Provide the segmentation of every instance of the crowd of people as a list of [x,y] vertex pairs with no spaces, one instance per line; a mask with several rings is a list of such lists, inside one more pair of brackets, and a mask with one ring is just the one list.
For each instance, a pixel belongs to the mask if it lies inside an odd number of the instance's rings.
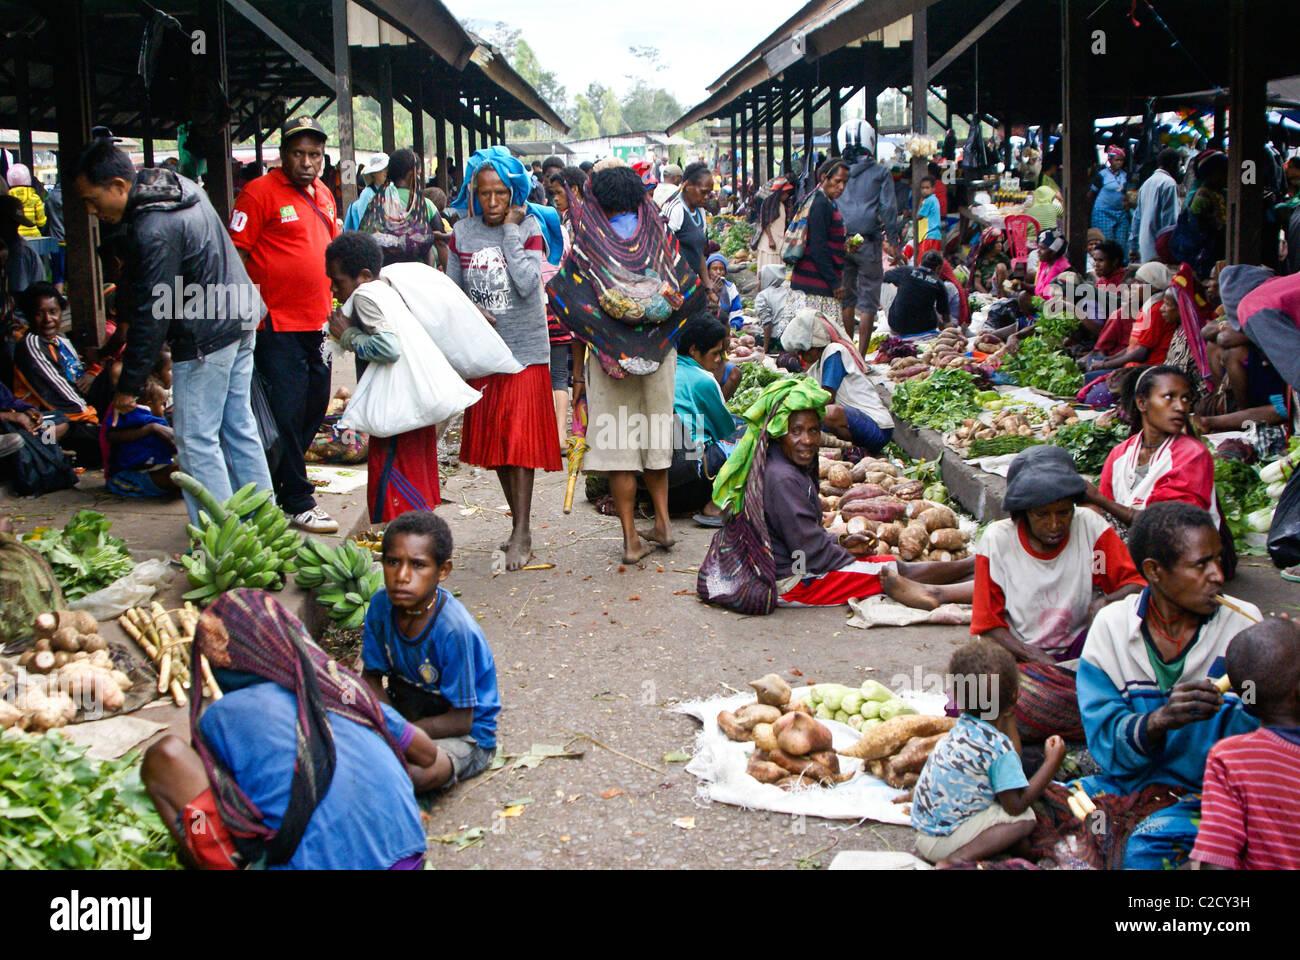
[[[909,186],[876,157],[875,131],[862,120],[844,125],[833,157],[811,157],[754,192],[707,164],[522,162],[502,146],[479,149],[456,172],[450,197],[431,185],[413,149],[369,157],[359,198],[344,211],[325,168],[327,134],[310,115],[284,123],[277,167],[242,178],[228,224],[196,183],[167,167],[138,169],[109,136],[95,140],[78,160],[73,190],[105,228],[100,254],[111,310],[104,343],[80,352],[65,336],[67,300],[22,245],[51,215],[25,171],[12,167],[0,212],[10,324],[0,402],[1,464],[21,462],[35,492],[76,481],[68,466],[104,470],[108,491],[127,498],[172,496],[183,469],[221,500],[249,482],[269,491],[300,530],[332,534],[339,526],[318,503],[305,466],[331,404],[331,356],[354,355],[362,392],[383,373],[443,356],[394,270],[409,264],[426,295],[472,311],[471,363],[439,367],[465,391],[459,461],[497,473],[513,528],[499,548],[505,572],[530,563],[535,474],[575,463],[602,480],[621,530],[623,565],[675,546],[674,512],[717,530],[704,563],[745,612],[841,604],[880,594],[918,609],[970,603],[972,641],[954,654],[950,672],[998,679],[996,707],[950,704],[958,723],[926,766],[911,798],[920,854],[942,864],[982,861],[1028,844],[1039,802],[1067,763],[1088,792],[1118,798],[1133,815],[1112,860],[1125,865],[1296,866],[1294,823],[1300,753],[1300,628],[1221,594],[1236,562],[1201,433],[1254,423],[1289,433],[1299,372],[1295,274],[1223,262],[1225,157],[1214,150],[1193,157],[1185,200],[1180,197],[1181,154],[1163,150],[1140,186],[1129,181],[1124,147],[1112,145],[1087,186],[1094,200],[1086,264],[1070,264],[1062,192],[1046,160],[1032,183],[1029,243],[982,198],[950,191],[942,155],[921,183],[915,232]],[[475,620],[441,583],[452,573],[452,534],[440,517],[439,443],[451,417],[424,417],[386,430],[381,411],[368,438],[370,519],[383,524],[384,586],[366,614],[362,676],[331,668],[300,622],[260,591],[232,591],[207,609],[195,638],[227,696],[193,717],[193,745],[169,737],[148,752],[143,780],[192,866],[418,867],[425,847],[415,796],[469,779],[492,761],[500,703],[491,649]],[[827,434],[869,456],[884,452],[896,429],[867,345],[880,333],[905,342],[978,327],[1016,353],[1056,304],[1069,303],[1078,322],[1067,347],[1087,378],[1077,399],[1129,424],[1094,485],[1057,446],[1029,447],[1009,466],[1006,517],[985,527],[968,559],[913,563],[875,554],[871,538],[827,531],[818,489],[818,454]],[[743,365],[728,358],[749,329],[784,373],[738,416],[725,406],[740,385]],[[725,206],[754,223],[755,283],[747,282],[709,236],[710,212]]]

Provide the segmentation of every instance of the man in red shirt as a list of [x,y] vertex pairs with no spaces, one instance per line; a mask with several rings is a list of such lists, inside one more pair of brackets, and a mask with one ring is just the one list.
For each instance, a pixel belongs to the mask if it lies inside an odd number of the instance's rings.
[[332,370],[320,353],[332,304],[329,279],[325,271],[325,249],[338,232],[334,198],[320,175],[325,156],[326,132],[312,116],[306,115],[288,120],[281,129],[281,166],[249,182],[237,197],[229,230],[250,277],[258,286],[269,311],[256,337],[255,364],[263,379],[281,436],[280,456],[271,469],[278,503],[298,528],[317,533],[336,533],[338,524],[316,505],[313,483],[307,478],[304,457],[326,413]]

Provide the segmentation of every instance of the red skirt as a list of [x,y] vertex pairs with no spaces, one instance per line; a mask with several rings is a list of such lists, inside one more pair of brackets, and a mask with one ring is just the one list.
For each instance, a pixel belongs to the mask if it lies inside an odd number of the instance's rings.
[[556,471],[563,469],[557,438],[558,432],[548,363],[529,365],[518,374],[496,374],[467,381],[483,398],[465,411],[459,457],[462,462],[492,470],[507,466]]
[[372,523],[388,522],[403,513],[413,510],[432,510],[441,502],[440,496],[436,426],[431,426],[385,438],[370,436],[369,447],[367,499]]

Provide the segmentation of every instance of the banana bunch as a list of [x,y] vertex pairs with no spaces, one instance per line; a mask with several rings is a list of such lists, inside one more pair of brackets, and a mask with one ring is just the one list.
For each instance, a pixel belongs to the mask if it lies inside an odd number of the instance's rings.
[[362,625],[372,596],[383,586],[383,571],[374,563],[370,551],[349,540],[334,548],[315,540],[306,539],[298,550],[295,560],[295,583],[303,589],[315,589],[317,601],[330,609],[330,616],[345,629],[354,629]]
[[179,472],[174,475],[178,486],[195,497],[201,505],[198,525],[186,525],[195,548],[191,554],[182,558],[192,589],[184,599],[206,604],[227,590],[243,587],[278,590],[283,587],[285,574],[292,571],[294,557],[303,539],[290,528],[290,518],[277,507],[270,490],[260,490],[250,482],[222,504],[192,476]]

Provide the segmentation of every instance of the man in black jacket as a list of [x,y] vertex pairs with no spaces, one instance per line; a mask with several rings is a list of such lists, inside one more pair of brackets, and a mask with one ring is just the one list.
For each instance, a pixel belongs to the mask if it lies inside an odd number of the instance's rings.
[[[194,476],[220,501],[248,482],[272,489],[265,453],[249,400],[255,330],[265,311],[257,288],[251,283],[222,221],[199,186],[168,169],[149,168],[136,171],[129,157],[106,139],[97,139],[81,154],[74,185],[90,213],[104,222],[129,224],[127,273],[131,291],[129,311],[118,318],[128,324],[125,350],[112,407],[119,414],[132,410],[165,341],[170,345],[173,363],[174,437],[181,469]],[[198,505],[186,494],[191,521],[197,522]]]

